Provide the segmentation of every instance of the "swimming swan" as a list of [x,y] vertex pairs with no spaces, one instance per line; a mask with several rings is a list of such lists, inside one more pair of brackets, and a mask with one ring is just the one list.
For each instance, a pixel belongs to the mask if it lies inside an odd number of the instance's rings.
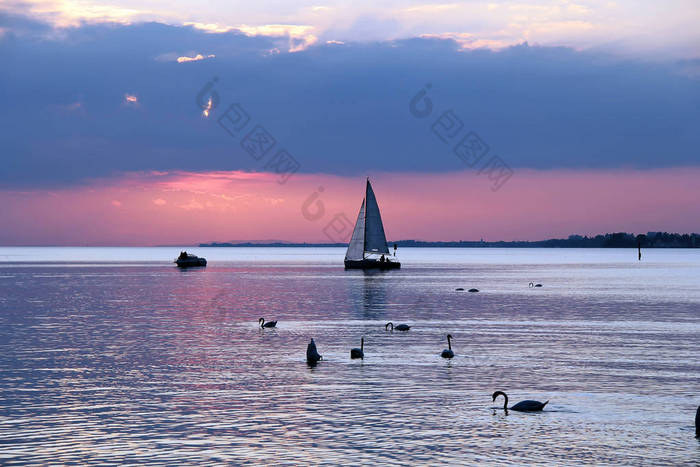
[[542,284],[538,283],[536,284],[532,282],[530,282],[529,285],[530,288],[537,287],[542,287]]
[[262,318],[259,318],[259,323],[261,328],[271,328],[276,327],[277,321],[273,321],[265,322],[264,318],[260,317]]
[[307,363],[312,365],[317,363],[318,361],[322,359],[322,356],[318,353],[315,342],[314,342],[313,337],[308,345],[306,353]]
[[444,358],[450,359],[454,357],[454,353],[451,348],[451,342],[452,336],[449,334],[447,335],[448,349],[444,349],[441,354],[441,357]]
[[[518,403],[511,407],[510,406],[510,410],[526,412],[542,411],[543,409],[549,401],[542,403],[538,401],[530,400],[525,400]],[[500,391],[495,391],[492,396],[494,402],[499,395],[504,396],[504,410],[508,410],[507,403],[508,405],[508,396],[504,392]]]
[[362,337],[361,340],[361,347],[359,348],[352,348],[350,352],[351,359],[356,359],[358,358],[363,359],[364,357],[364,350],[363,352],[364,346],[364,337]]
[[390,326],[391,326],[391,330],[392,332],[395,328],[398,331],[407,331],[412,327],[405,324],[400,324],[396,326],[394,326],[392,322],[388,322],[385,326],[385,331]]

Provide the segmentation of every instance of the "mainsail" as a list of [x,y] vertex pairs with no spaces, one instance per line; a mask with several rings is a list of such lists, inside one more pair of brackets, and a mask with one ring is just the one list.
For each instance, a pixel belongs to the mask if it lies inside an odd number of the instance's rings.
[[385,234],[377,201],[368,178],[366,188],[366,195],[363,201],[347,251],[346,255],[346,259],[353,260],[361,260],[365,258],[365,253],[382,254],[389,254]]
[[364,251],[374,253],[389,254],[385,234],[377,201],[369,180],[367,180],[366,193],[366,209],[365,232],[365,244]]

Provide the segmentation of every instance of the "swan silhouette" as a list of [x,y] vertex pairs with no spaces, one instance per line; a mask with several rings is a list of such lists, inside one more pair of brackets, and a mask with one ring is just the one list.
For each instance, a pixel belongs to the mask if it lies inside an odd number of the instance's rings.
[[315,342],[314,342],[313,337],[307,347],[306,355],[307,361],[310,365],[314,365],[320,360],[322,359],[322,356],[318,353]]
[[475,292],[479,292],[479,290],[475,288],[472,288],[468,290],[468,292],[475,293]]
[[[518,403],[511,407],[510,406],[510,410],[519,411],[525,412],[542,411],[543,409],[549,401],[542,403],[538,401],[530,400],[525,400]],[[504,410],[509,410],[507,406],[508,402],[508,398],[507,394],[502,391],[495,391],[492,396],[494,402],[499,395],[504,396]]]
[[261,328],[271,328],[276,327],[277,321],[273,321],[265,322],[265,319],[261,317],[260,319],[259,317],[259,323]]
[[444,349],[441,354],[441,357],[444,358],[450,359],[454,357],[454,353],[451,348],[451,342],[452,336],[449,334],[447,335],[448,349]]
[[400,331],[407,331],[412,327],[405,324],[401,324],[394,326],[393,322],[389,322],[385,325],[385,329],[386,331],[389,326],[391,327],[391,331],[395,330]]
[[351,359],[356,359],[358,358],[363,359],[364,357],[364,350],[363,352],[364,346],[364,337],[362,337],[361,340],[361,347],[359,348],[352,348],[350,352]]
[[536,284],[532,282],[530,282],[529,285],[530,288],[537,287],[542,287],[542,284],[538,283]]

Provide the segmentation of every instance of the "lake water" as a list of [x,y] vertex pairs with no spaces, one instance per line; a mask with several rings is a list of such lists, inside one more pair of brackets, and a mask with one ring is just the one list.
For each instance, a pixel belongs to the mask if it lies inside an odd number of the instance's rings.
[[[191,250],[209,259],[206,269],[178,270],[171,262],[180,250],[176,248],[0,248],[0,463],[86,463],[383,464],[697,464],[700,460],[700,441],[695,438],[694,418],[700,399],[700,250],[647,250],[639,263],[635,250],[521,249],[398,249],[403,269],[381,273],[342,270],[343,248],[207,248]],[[512,405],[523,399],[550,400],[543,413],[503,412],[501,399],[491,402],[493,390],[507,391]],[[313,369],[305,364],[305,348],[313,336],[324,359]],[[365,336],[365,360],[350,360],[349,351]],[[456,357],[448,362],[439,356],[450,332]],[[386,321],[414,326],[409,332],[385,332]],[[258,317],[279,321],[276,329],[259,329]],[[456,287],[481,289],[479,293],[457,292]],[[543,288],[528,288],[530,281],[542,283]]]

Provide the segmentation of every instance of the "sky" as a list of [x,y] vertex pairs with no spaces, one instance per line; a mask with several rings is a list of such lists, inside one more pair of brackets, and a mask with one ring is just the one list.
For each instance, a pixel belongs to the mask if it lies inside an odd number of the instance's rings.
[[158,245],[240,240],[346,241],[362,200],[365,177],[372,179],[390,240],[530,240],[617,231],[700,231],[700,32],[700,4],[693,2],[616,1],[360,2],[144,2],[0,1],[0,213],[4,219],[0,245]]

